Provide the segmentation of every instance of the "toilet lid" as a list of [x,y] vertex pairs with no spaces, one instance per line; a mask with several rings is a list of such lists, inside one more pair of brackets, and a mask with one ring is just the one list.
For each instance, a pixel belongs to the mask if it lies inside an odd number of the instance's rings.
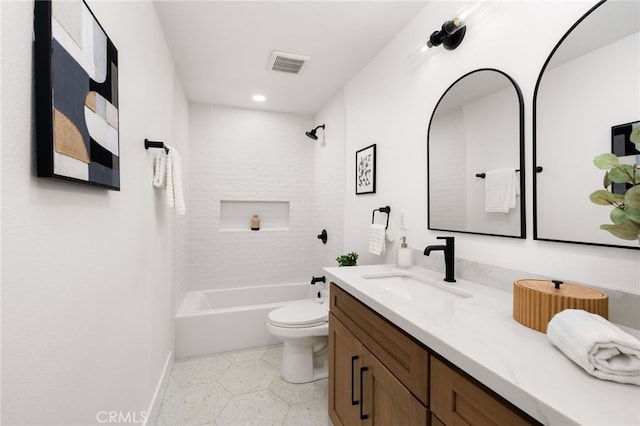
[[315,326],[327,322],[328,314],[326,309],[321,303],[300,303],[288,305],[274,310],[268,314],[268,318],[271,323],[275,325],[280,325],[290,327],[294,326],[303,327]]

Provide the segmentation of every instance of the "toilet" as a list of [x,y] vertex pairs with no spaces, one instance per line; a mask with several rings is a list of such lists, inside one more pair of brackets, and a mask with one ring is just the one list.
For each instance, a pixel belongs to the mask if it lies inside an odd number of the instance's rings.
[[329,297],[323,303],[315,302],[305,302],[292,304],[273,310],[268,314],[267,329],[275,337],[283,341],[283,349],[281,375],[284,380],[291,383],[304,383],[326,378],[328,374],[328,323]]

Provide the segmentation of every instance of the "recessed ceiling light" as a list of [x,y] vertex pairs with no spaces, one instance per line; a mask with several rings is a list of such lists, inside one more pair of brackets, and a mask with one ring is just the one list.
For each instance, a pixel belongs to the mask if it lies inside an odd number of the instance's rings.
[[263,102],[267,99],[266,98],[264,95],[256,94],[252,96],[252,99],[257,102]]

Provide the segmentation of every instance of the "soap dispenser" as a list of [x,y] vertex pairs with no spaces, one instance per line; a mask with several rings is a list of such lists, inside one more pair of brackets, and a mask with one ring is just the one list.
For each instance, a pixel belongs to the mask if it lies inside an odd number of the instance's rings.
[[397,258],[397,267],[402,268],[410,268],[412,265],[412,254],[411,250],[406,242],[406,238],[404,235],[401,239],[401,245],[398,249]]

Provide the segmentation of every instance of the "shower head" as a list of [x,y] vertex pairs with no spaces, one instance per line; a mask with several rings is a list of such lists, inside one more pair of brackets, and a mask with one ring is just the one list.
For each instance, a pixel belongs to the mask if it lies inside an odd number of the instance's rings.
[[319,128],[325,129],[325,123],[314,128],[313,130],[305,132],[306,136],[314,140],[317,140],[318,138],[316,133]]

